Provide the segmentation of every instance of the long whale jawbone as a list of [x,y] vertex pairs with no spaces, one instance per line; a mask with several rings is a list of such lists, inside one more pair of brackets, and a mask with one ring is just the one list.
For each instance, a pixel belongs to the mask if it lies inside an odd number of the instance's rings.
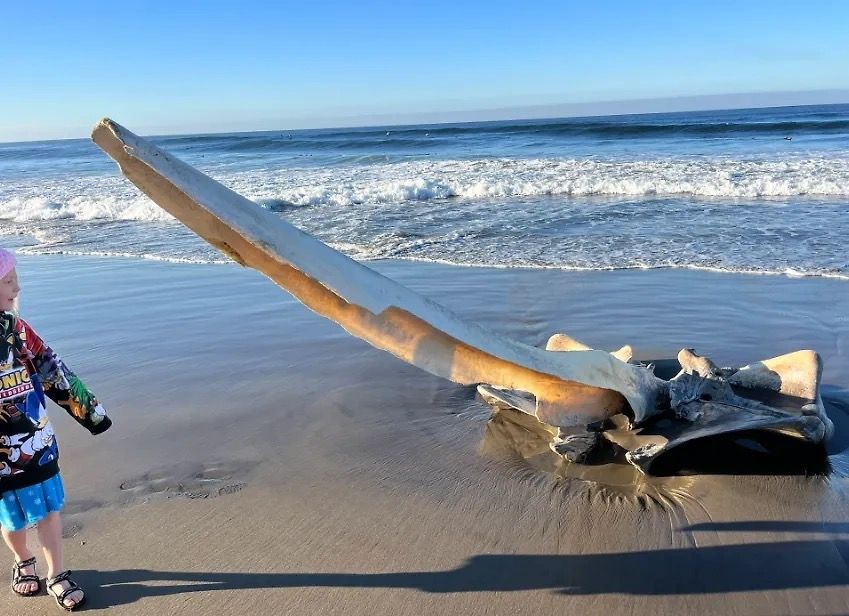
[[466,385],[482,383],[529,392],[535,396],[545,419],[571,425],[606,417],[628,405],[639,417],[652,414],[667,385],[640,366],[631,365],[604,351],[552,352],[526,345],[458,317],[450,311],[336,251],[268,211],[108,119],[101,120],[93,129],[92,140],[117,162],[123,174],[158,205],[236,262],[260,271],[315,312],[338,323],[351,334],[433,374]]

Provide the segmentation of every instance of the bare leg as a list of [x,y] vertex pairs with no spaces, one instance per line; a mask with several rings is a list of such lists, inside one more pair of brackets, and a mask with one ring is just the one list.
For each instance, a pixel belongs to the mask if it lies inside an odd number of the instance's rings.
[[[62,527],[60,514],[56,512],[51,512],[42,520],[38,524],[38,536],[42,545],[48,569],[48,578],[52,578],[63,571],[62,556]],[[71,607],[81,601],[84,595],[82,591],[76,591],[65,598],[64,602],[67,607]],[[66,589],[70,586],[65,580],[54,585],[54,590]]]
[[[16,562],[22,562],[34,556],[27,545],[27,528],[17,531],[10,531],[4,528],[1,533],[6,544],[13,553]],[[14,587],[17,592],[26,593],[31,593],[37,591],[38,585],[34,582],[21,582]],[[36,575],[35,566],[32,565],[21,569],[21,574],[26,575]]]

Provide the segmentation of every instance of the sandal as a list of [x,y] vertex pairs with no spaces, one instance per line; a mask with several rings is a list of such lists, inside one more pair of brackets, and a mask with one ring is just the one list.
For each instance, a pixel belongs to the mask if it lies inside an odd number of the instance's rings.
[[[29,574],[22,574],[22,569],[31,566],[35,567],[36,561],[36,557],[32,557],[22,562],[14,562],[12,573],[12,589],[17,595],[27,597],[38,595],[41,591],[41,580],[37,575]],[[38,586],[35,590],[28,592],[24,592],[16,590],[15,586],[33,581]]]
[[[78,591],[82,592],[82,590],[70,577],[72,572],[67,570],[46,581],[46,586],[47,592],[53,596],[60,607],[67,611],[72,611],[80,607],[85,601],[85,593],[79,601],[70,606],[65,604],[65,599],[74,592]],[[68,588],[58,591],[54,591],[53,587],[62,582],[67,582]]]

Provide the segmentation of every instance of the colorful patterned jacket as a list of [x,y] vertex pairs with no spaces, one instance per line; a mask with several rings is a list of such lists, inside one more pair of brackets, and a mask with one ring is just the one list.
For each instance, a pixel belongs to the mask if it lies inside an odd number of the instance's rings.
[[12,313],[0,311],[0,492],[34,485],[58,473],[58,450],[52,426],[46,412],[45,395],[67,411],[77,422],[94,434],[99,434],[111,427],[111,421],[95,397],[76,376],[26,322]]

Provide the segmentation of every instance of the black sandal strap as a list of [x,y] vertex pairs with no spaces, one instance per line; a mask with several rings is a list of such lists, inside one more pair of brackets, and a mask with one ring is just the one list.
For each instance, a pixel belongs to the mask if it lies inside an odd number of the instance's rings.
[[73,584],[73,581],[69,580],[72,573],[72,570],[66,570],[47,580],[48,586],[52,586],[60,582],[65,581],[69,581],[69,583]]
[[30,558],[20,562],[15,562],[14,567],[18,571],[23,568],[36,565],[36,557],[34,556]]
[[[70,587],[61,593],[61,595],[54,595],[58,602],[64,603],[65,599],[71,594],[78,591],[82,592],[81,588],[75,584],[71,583]],[[78,601],[75,605],[79,603]]]
[[18,585],[19,583],[34,582],[39,582],[40,578],[36,575],[17,575],[13,580],[13,585]]
[[[72,593],[78,591],[83,592],[82,588],[70,578],[72,572],[71,570],[67,570],[46,581],[47,583],[48,591],[56,597],[58,601],[62,602]],[[61,594],[57,593],[52,590],[52,587],[61,582],[68,582],[68,588],[63,590]]]
[[[32,557],[21,562],[15,562],[12,571],[12,582],[11,586],[13,591],[18,595],[28,597],[36,595],[41,592],[41,581],[38,575],[32,574],[22,574],[22,569],[30,566],[35,567],[36,561],[36,557]],[[37,587],[30,591],[21,591],[16,588],[20,585],[30,583],[34,583]]]

